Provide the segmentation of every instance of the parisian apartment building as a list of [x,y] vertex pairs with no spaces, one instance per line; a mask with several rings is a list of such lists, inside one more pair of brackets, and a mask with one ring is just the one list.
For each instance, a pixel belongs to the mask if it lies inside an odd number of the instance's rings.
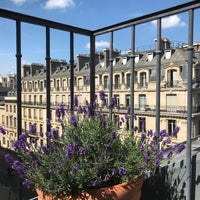
[[[136,51],[135,56],[135,62],[134,85],[130,84],[131,65],[130,56],[130,52],[123,53],[117,50],[113,50],[113,93],[117,100],[117,106],[121,109],[115,109],[114,114],[120,118],[124,116],[127,112],[127,108],[130,104],[130,88],[134,86],[134,113],[137,118],[133,124],[138,127],[137,134],[151,129],[155,132],[156,116],[156,61],[155,50]],[[171,44],[169,38],[162,38],[161,79],[160,86],[161,90],[160,95],[160,129],[166,129],[167,134],[172,137],[173,143],[186,141],[187,133],[187,94],[188,58],[187,45],[175,46]],[[38,140],[43,143],[44,138],[40,137],[40,133],[46,131],[46,70],[43,64],[34,63],[22,66],[22,127],[23,131],[29,131],[29,124],[35,124],[36,126]],[[55,109],[61,104],[70,105],[70,63],[64,60],[60,60],[52,59],[50,64],[51,84],[51,114],[52,126],[56,128],[61,132],[61,128],[58,123],[55,116]],[[12,142],[16,140],[18,136],[17,131],[17,92],[16,87],[12,87],[4,98],[4,102],[0,106],[0,125],[6,129],[7,135],[0,135],[0,145],[6,148],[12,148]],[[194,43],[194,53],[192,75],[192,99],[192,138],[196,137],[200,135],[200,43]],[[90,88],[90,78],[89,55],[83,54],[78,54],[74,68],[74,94],[78,97],[79,105],[84,105],[86,100],[89,100]],[[103,52],[95,52],[95,90],[98,97],[99,90],[104,90],[106,95],[106,100],[108,103],[109,89],[109,48],[105,48]],[[173,137],[172,132],[177,125],[180,129],[177,137]],[[129,123],[128,121],[123,124],[122,133],[129,130]],[[101,101],[97,97],[97,103],[101,106]]]

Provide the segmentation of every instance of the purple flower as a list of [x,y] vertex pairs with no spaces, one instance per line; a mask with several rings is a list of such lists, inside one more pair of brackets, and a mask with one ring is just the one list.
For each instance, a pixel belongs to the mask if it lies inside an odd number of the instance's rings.
[[127,108],[127,114],[130,114],[131,109],[130,104]]
[[153,136],[153,132],[151,128],[149,131],[148,129],[147,135],[148,137],[152,137]]
[[180,128],[179,127],[175,127],[175,128],[172,133],[172,137],[173,135],[176,139],[177,137],[177,133],[178,133]]
[[160,160],[158,159],[157,158],[155,162],[156,166],[159,166],[160,164]]
[[77,168],[78,167],[73,167],[71,170],[74,175],[78,170],[77,169]]
[[49,126],[51,126],[50,118],[49,120],[48,117],[46,120],[46,124]]
[[109,105],[109,108],[113,108],[116,104],[117,103],[117,99],[115,95],[114,97],[111,98],[111,101]]
[[29,143],[22,139],[20,139],[18,140],[13,142],[13,148],[16,150],[20,150],[25,149],[30,147]]
[[118,171],[119,175],[124,176],[125,176],[127,172],[125,168],[123,167],[118,167]]
[[34,185],[32,184],[30,180],[26,179],[24,179],[23,183],[22,183],[25,187],[29,189],[32,188],[33,188]]
[[167,155],[167,158],[170,159],[172,157],[173,153],[172,151],[169,151]]
[[81,156],[85,154],[86,153],[86,149],[84,147],[80,147],[79,150],[79,155]]
[[185,148],[185,144],[182,143],[178,145],[177,148],[176,153],[178,154],[182,152]]
[[102,126],[105,127],[106,127],[107,123],[104,115],[102,118]]
[[161,150],[159,150],[158,155],[158,157],[162,159],[164,155],[164,152]]
[[100,90],[99,93],[100,100],[103,100],[101,101],[105,100],[105,91],[104,90]]
[[44,136],[43,132],[40,132],[40,137],[43,137]]
[[32,124],[30,124],[30,133],[35,135],[36,133],[36,125]]
[[59,108],[56,108],[55,113],[55,114],[58,120],[59,119],[60,119],[61,114]]
[[4,157],[5,161],[10,165],[12,165],[14,161],[12,157],[11,158],[10,154],[5,154]]
[[6,133],[5,129],[1,126],[0,127],[0,134],[1,132],[4,136]]
[[74,145],[72,144],[68,144],[66,151],[66,157],[67,159],[71,159],[73,157],[74,153]]
[[125,114],[125,118],[127,121],[130,117],[128,114]]
[[70,117],[71,123],[75,128],[77,125],[77,123],[75,115],[71,113]]
[[160,131],[160,137],[162,138],[166,136],[166,129],[164,129]]
[[106,159],[105,158],[104,153],[101,153],[100,158],[102,160]]
[[77,108],[78,104],[78,99],[76,94],[74,97],[74,106],[76,106]]
[[62,104],[60,104],[60,109],[59,107],[60,111],[60,114],[62,118],[64,117],[65,113],[64,109],[64,105]]
[[112,172],[113,177],[115,174],[116,176],[116,172],[117,173],[115,169],[113,169]]
[[140,148],[140,152],[144,152],[144,148],[145,149],[143,145],[141,145]]
[[108,174],[107,173],[104,180],[107,181],[111,180],[110,179],[110,175]]
[[47,156],[50,152],[49,148],[48,148],[43,145],[41,145],[40,150],[46,154]]
[[146,139],[146,135],[147,134],[143,133],[141,135],[141,140],[143,143]]
[[169,136],[166,140],[166,143],[169,144],[172,142],[171,138]]
[[51,136],[51,132],[47,131],[49,132],[46,132],[46,136],[47,138],[51,138],[52,134]]
[[15,160],[12,165],[12,169],[16,170],[20,177],[20,178],[24,178],[27,172],[23,165],[21,164],[19,160]]
[[52,138],[54,139],[58,139],[58,130],[57,129],[53,129],[52,132]]
[[110,146],[109,144],[104,144],[104,146],[107,150]]
[[113,129],[110,135],[110,137],[112,140],[116,139],[116,131],[114,130]]
[[83,111],[82,107],[80,105],[78,108],[78,113],[82,113]]

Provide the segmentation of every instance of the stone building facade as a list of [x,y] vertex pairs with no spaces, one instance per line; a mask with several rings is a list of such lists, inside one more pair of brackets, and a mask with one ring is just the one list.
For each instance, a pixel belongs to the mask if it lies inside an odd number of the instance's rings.
[[[135,64],[134,85],[130,85],[130,73],[131,65],[129,52],[123,54],[119,51],[115,50],[113,53],[113,94],[117,99],[117,105],[121,110],[115,109],[114,112],[120,118],[124,116],[130,103],[130,88],[134,86],[134,112],[138,119],[134,121],[134,125],[138,127],[138,133],[151,129],[155,130],[156,117],[155,113],[156,107],[156,58],[154,50],[135,52]],[[170,137],[176,126],[181,127],[177,138],[171,137],[174,143],[186,140],[187,120],[187,76],[188,66],[187,61],[188,57],[188,53],[186,49],[187,45],[176,47],[171,46],[170,41],[166,38],[162,38],[162,45],[161,72],[160,115],[160,129],[165,129]],[[30,123],[37,125],[37,133],[41,143],[45,139],[39,137],[39,132],[46,132],[46,71],[44,65],[34,64],[22,66],[22,125],[23,130],[27,132]],[[52,126],[57,127],[61,133],[60,125],[56,121],[55,112],[55,108],[61,104],[70,105],[70,64],[64,60],[55,60],[51,59],[51,100]],[[74,93],[78,97],[80,105],[84,105],[85,101],[89,100],[90,82],[89,69],[89,55],[78,54],[74,69],[74,74],[75,78]],[[193,95],[192,132],[192,137],[197,137],[200,133],[200,64],[199,43],[194,43],[193,80],[192,91]],[[96,96],[100,90],[104,90],[106,94],[106,100],[108,103],[109,89],[109,49],[104,49],[104,52],[96,52],[95,57],[95,82]],[[11,133],[6,136],[1,136],[1,145],[6,147],[11,148],[11,144],[7,140],[14,140],[18,136],[8,127],[12,124],[15,129],[15,122],[9,122],[16,119],[13,112],[13,117],[8,117],[11,110],[11,104],[13,110],[17,100],[10,97],[5,97],[5,106],[1,107],[0,122]],[[123,124],[123,131],[129,130],[129,123],[128,121]],[[101,106],[101,101],[97,97],[97,101]],[[104,108],[105,113],[109,111]]]

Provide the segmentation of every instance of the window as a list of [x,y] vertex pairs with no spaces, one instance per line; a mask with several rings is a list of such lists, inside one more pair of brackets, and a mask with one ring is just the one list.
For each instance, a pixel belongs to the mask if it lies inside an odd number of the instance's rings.
[[16,116],[14,119],[14,128],[16,128]]
[[130,88],[130,74],[126,74],[126,85],[127,89]]
[[37,119],[37,109],[34,109],[34,119]]
[[40,124],[40,133],[43,133],[43,126],[44,125]]
[[28,117],[31,118],[31,109],[28,109]]
[[39,119],[43,119],[42,114],[42,110],[40,108],[39,110]]
[[9,122],[8,117],[8,116],[6,116],[6,126],[8,126],[8,120]]
[[41,106],[43,102],[43,96],[41,94],[39,97],[41,99],[39,99]]
[[139,125],[138,129],[139,127],[139,132],[145,132],[146,130],[146,118],[144,117],[139,117]]
[[108,89],[108,76],[104,76],[104,89]]
[[37,95],[34,95],[34,105],[36,105],[37,101]]
[[13,127],[13,118],[14,117],[10,116],[10,127]]
[[31,95],[29,95],[29,103],[31,103]]
[[147,58],[150,63],[153,59],[153,55],[154,57],[153,53],[148,53]]
[[175,69],[171,70],[168,70],[167,73],[167,87],[172,87],[176,86],[177,82],[176,84],[177,76],[177,70],[173,70]]
[[119,95],[114,95],[116,99],[116,106],[119,107],[120,105],[120,100]]
[[146,95],[144,94],[140,94],[139,97],[139,109],[141,110],[145,110],[146,106]]
[[10,105],[10,112],[12,112],[12,105]]
[[140,75],[140,87],[145,87],[146,89],[147,83],[146,76],[146,72],[141,72]]
[[16,105],[14,105],[14,113],[16,113]]
[[66,100],[66,95],[62,95],[62,103],[66,104],[67,102],[66,103],[67,98]]
[[171,136],[172,136],[172,134],[176,126],[176,120],[168,120],[168,135]]
[[130,104],[130,94],[126,94],[126,109]]
[[27,129],[27,122],[24,122],[24,130],[26,133]]
[[78,89],[81,90],[83,89],[83,80],[84,79],[80,78],[78,80]]
[[166,95],[167,107],[167,112],[176,112],[177,110],[177,98],[176,94],[168,94]]
[[60,103],[60,96],[58,95],[56,95],[56,101],[55,99],[56,103]]
[[166,59],[170,59],[172,53],[171,50],[165,50],[165,57]]
[[115,75],[115,81],[114,79],[115,83],[115,89],[119,89],[120,87],[120,76],[119,75]]
[[2,115],[2,125],[6,124],[5,123],[5,117],[6,116]]
[[6,105],[6,112],[8,112],[8,105]]

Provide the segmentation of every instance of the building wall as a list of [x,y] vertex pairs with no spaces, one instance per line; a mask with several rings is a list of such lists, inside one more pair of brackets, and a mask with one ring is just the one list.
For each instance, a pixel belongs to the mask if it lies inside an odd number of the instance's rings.
[[[141,121],[145,120],[145,131],[151,129],[155,132],[156,116],[156,58],[153,52],[140,52],[135,63],[134,86],[130,85],[130,59],[129,55],[120,55],[119,52],[115,52],[115,58],[113,62],[113,93],[117,98],[117,107],[120,107],[120,111],[116,108],[113,113],[123,118],[127,112],[127,108],[130,103],[130,88],[134,87],[134,112],[137,117],[133,125],[138,127],[138,133],[141,133]],[[161,87],[160,100],[160,130],[165,129],[170,137],[171,133],[176,126],[181,127],[177,138],[172,137],[174,143],[186,140],[187,134],[187,76],[186,51],[177,48],[168,50],[164,49],[162,55],[161,76],[160,89]],[[40,132],[46,132],[46,73],[44,68],[40,65],[32,64],[33,65],[21,67],[26,71],[22,80],[22,127],[24,131],[28,131],[30,123],[37,125],[37,132],[39,137]],[[51,98],[52,126],[59,128],[61,135],[61,128],[56,121],[55,112],[55,108],[61,104],[70,105],[70,69],[66,61],[51,60]],[[90,100],[89,69],[87,66],[88,60],[88,56],[79,54],[77,59],[82,62],[75,66],[74,92],[79,101],[79,105],[84,105],[86,100]],[[109,89],[109,49],[105,49],[104,53],[98,55],[99,63],[95,66],[96,70],[95,81],[96,95],[99,96],[99,91],[103,89],[106,94],[108,103]],[[199,67],[198,62],[194,62],[193,79],[193,101],[192,136],[194,137],[200,134],[200,82],[198,82]],[[124,123],[122,127],[123,131],[129,129],[128,123]],[[5,105],[5,110],[7,105],[10,106],[11,102],[7,101]],[[101,106],[101,101],[97,97],[97,101]],[[45,138],[40,138],[41,142],[45,142]],[[17,138],[15,133],[14,136],[12,139]],[[82,63],[85,59],[87,64]],[[5,113],[6,116],[10,113]],[[167,48],[169,46],[163,45]]]

